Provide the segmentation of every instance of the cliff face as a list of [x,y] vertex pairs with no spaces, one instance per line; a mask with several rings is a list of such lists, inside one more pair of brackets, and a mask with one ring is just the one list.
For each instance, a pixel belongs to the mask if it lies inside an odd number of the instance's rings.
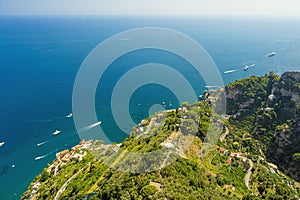
[[[289,72],[284,74],[280,77],[272,73],[262,77],[252,77],[234,82],[226,87],[228,107],[230,116],[229,121],[212,110],[210,106],[212,101],[218,101],[218,94],[210,96],[214,91],[206,95],[203,101],[192,104],[183,103],[181,108],[156,114],[143,121],[133,129],[130,136],[120,144],[104,144],[100,141],[88,141],[73,147],[71,151],[63,151],[57,154],[57,159],[39,175],[35,179],[24,193],[21,199],[198,199],[300,199],[300,185],[289,177],[299,180],[300,162],[300,137],[299,133],[300,121],[299,89],[300,73]],[[216,123],[224,124],[224,128],[218,141],[212,145],[206,138],[209,129],[218,130],[209,125]],[[282,172],[288,173],[290,177],[285,176]],[[219,138],[214,135],[210,139]],[[193,135],[194,130],[197,134]]]
[[227,110],[229,114],[236,114],[246,110],[252,110],[262,105],[268,98],[268,94],[270,93],[271,87],[278,77],[273,73],[267,76],[259,77],[253,76],[249,78],[236,81],[232,83],[227,85],[225,89],[226,93],[227,101]]
[[260,143],[265,154],[268,160],[273,162],[278,165],[279,168],[296,180],[300,181],[300,162],[296,155],[300,152],[300,81],[300,72],[285,72],[280,78],[272,73],[258,79],[252,77],[227,85],[226,90],[229,114],[231,114],[235,116],[239,122],[243,121],[245,115],[252,115],[253,117],[247,122],[249,130],[254,138]]
[[278,98],[277,102],[282,104],[283,108],[287,109],[292,108],[294,108],[299,104],[300,100],[300,73],[298,72],[287,72],[282,75],[282,76],[279,81],[274,84],[272,88],[272,92],[275,96],[279,97]]
[[282,117],[279,122],[283,124],[277,126],[275,131],[274,136],[271,141],[269,146],[268,153],[269,158],[279,164],[283,165],[282,167],[286,173],[296,180],[300,181],[300,164],[299,160],[295,158],[295,155],[300,152],[300,73],[294,72],[290,72],[282,75],[281,79],[273,86],[272,91],[276,98],[274,102],[274,106],[279,116],[283,116]]

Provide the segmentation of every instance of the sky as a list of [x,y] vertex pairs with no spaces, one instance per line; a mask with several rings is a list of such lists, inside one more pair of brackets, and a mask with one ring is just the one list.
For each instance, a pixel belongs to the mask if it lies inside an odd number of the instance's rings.
[[3,15],[26,14],[33,15],[37,14],[54,15],[64,14],[69,15],[230,15],[256,15],[285,16],[300,16],[300,0],[0,0],[0,14]]

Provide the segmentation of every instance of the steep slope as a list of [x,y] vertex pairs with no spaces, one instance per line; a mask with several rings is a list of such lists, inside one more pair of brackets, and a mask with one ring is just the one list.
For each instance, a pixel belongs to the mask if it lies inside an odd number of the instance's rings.
[[[215,199],[299,199],[300,193],[299,184],[285,175],[280,171],[296,170],[300,171],[298,164],[300,157],[295,151],[288,152],[285,148],[293,148],[289,145],[296,145],[299,140],[297,133],[299,125],[299,117],[291,120],[291,116],[298,116],[298,111],[287,113],[281,109],[288,109],[297,104],[298,98],[294,94],[297,89],[286,86],[287,80],[291,80],[288,84],[297,87],[298,75],[293,73],[287,73],[280,77],[272,73],[263,77],[251,77],[228,85],[226,89],[229,112],[230,116],[221,117],[210,109],[212,95],[206,94],[202,102],[191,104],[184,103],[180,109],[158,113],[142,121],[138,126],[133,128],[131,136],[121,143],[106,145],[99,141],[90,141],[82,142],[70,151],[64,151],[57,154],[57,159],[34,180],[23,195],[21,199]],[[273,161],[278,164],[277,158],[279,154],[272,145],[285,150],[283,157],[287,159],[284,163],[291,159],[293,164],[277,166],[269,161]],[[209,142],[215,140],[209,137],[209,128],[215,131],[221,125],[225,125],[216,144]],[[290,142],[282,143],[280,138],[281,132],[288,133],[290,137],[284,138]],[[284,95],[285,100],[280,103],[280,94]],[[284,117],[281,116],[280,112],[285,113]],[[281,125],[288,122],[282,129]],[[294,101],[293,105],[287,101]],[[280,81],[284,81],[284,87]]]
[[270,142],[269,147],[267,153],[268,157],[274,162],[282,166],[281,169],[294,179],[300,181],[300,161],[299,157],[300,153],[300,73],[285,73],[277,83],[273,85],[272,92],[275,98],[272,103],[272,107],[273,107],[278,116],[278,124],[276,127],[274,136]]
[[[229,84],[226,88],[226,92],[228,100],[229,113],[234,116],[231,120],[232,123],[237,125],[241,128],[251,137],[256,140],[251,143],[255,148],[250,149],[252,153],[260,153],[263,157],[265,153],[268,160],[277,164],[280,169],[296,180],[300,181],[300,165],[298,157],[300,150],[300,131],[299,127],[300,91],[300,72],[286,72],[280,77],[272,73],[263,77],[252,77]],[[262,149],[262,152],[257,151]]]

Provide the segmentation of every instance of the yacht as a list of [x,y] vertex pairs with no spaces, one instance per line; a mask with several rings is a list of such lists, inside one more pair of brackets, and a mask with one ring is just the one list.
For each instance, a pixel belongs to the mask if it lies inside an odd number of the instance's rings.
[[74,115],[71,113],[69,114],[65,117],[70,118]]
[[276,55],[276,52],[272,51],[274,52],[270,52],[266,55],[269,57],[272,57]]
[[51,134],[54,136],[59,134],[60,133],[62,132],[58,130],[56,130]]

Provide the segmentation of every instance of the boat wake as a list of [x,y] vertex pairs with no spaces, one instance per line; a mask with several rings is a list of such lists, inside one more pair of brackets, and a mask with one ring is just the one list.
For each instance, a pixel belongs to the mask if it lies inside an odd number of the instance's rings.
[[97,122],[93,124],[89,125],[78,130],[78,133],[81,133],[86,131],[99,125],[103,122],[100,121],[98,122]]
[[52,117],[48,119],[30,119],[25,121],[27,121],[41,123],[47,123],[52,122],[57,120],[61,120],[65,118],[63,117],[53,116],[55,117]]
[[69,113],[69,114],[62,116],[63,115],[59,116],[53,116],[47,119],[25,119],[19,118],[21,119],[16,118],[18,119],[16,120],[22,120],[30,122],[45,123],[48,123],[56,121],[63,120],[66,118],[71,118],[73,117],[73,113]]
[[229,70],[224,72],[224,74],[236,72],[238,70],[235,69],[233,70]]
[[244,62],[243,66],[235,69],[231,69],[224,72],[222,73],[227,74],[237,72],[238,70],[243,69],[245,71],[247,71],[250,67],[254,67],[257,65],[255,64],[248,65],[245,63]]
[[[217,86],[219,85],[206,85],[205,88],[209,89],[223,87],[221,85]],[[170,105],[169,104],[169,106],[170,106]]]
[[42,142],[37,144],[38,147],[44,145],[44,144],[49,142],[49,140]]
[[36,161],[44,158],[53,153],[57,151],[57,149],[55,149],[55,150],[50,152],[47,154],[40,156],[35,157],[34,160]]
[[57,116],[55,116],[51,118],[53,121],[56,120],[62,120],[66,117]]
[[36,161],[44,158],[48,155],[42,155],[44,156],[39,156],[34,159],[35,161],[36,159]]
[[72,113],[67,114],[69,115],[61,116],[54,116],[48,119],[29,119],[25,121],[40,122],[45,122],[43,123],[51,122],[59,120],[62,120],[66,118],[70,118],[74,116],[73,115]]
[[45,123],[54,121],[54,119],[50,118],[52,119],[36,119],[27,120],[25,121],[35,122],[39,122],[37,123],[44,122]]

